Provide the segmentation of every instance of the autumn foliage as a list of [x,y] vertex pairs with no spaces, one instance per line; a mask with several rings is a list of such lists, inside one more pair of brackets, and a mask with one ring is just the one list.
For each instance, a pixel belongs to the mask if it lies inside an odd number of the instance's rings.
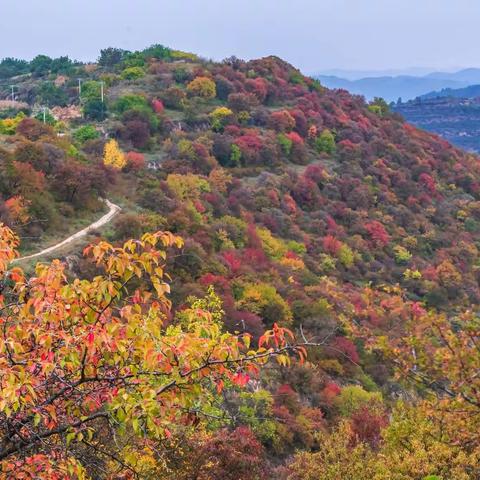
[[[53,77],[53,59],[35,59],[28,92],[34,102],[67,103],[82,115],[46,126],[16,110],[0,121],[0,219],[25,240],[20,248],[34,250],[45,233],[63,235],[62,229],[101,213],[103,197],[117,199],[125,209],[96,239],[84,258],[69,250],[67,263],[45,263],[26,274],[12,261],[17,242],[11,231],[4,228],[2,298],[3,352],[0,428],[5,478],[47,477],[201,479],[230,478],[423,480],[479,478],[478,393],[478,345],[480,212],[480,170],[478,156],[455,149],[444,140],[410,126],[378,99],[369,104],[343,90],[329,91],[278,57],[247,61],[232,57],[218,63],[158,45],[134,53],[111,48],[102,52],[100,65],[77,65],[78,75],[47,89],[35,79]],[[308,351],[294,350],[288,328]],[[77,77],[83,77],[81,105],[75,88]],[[266,369],[260,368],[274,355],[279,361]],[[105,81],[105,103],[100,100],[100,81]],[[6,62],[8,69],[24,67]]]
[[259,367],[273,355],[282,363],[287,362],[289,332],[276,326],[261,337],[258,348],[251,347],[249,334],[233,335],[223,332],[219,321],[223,312],[216,307],[213,292],[210,303],[198,302],[178,313],[177,321],[170,323],[171,303],[165,295],[170,291],[164,271],[167,248],[183,246],[180,238],[168,233],[145,234],[140,241],[129,240],[121,247],[114,247],[104,242],[89,247],[84,251],[104,273],[91,279],[67,281],[63,264],[58,261],[37,265],[36,276],[27,279],[20,268],[8,264],[16,255],[17,240],[11,231],[2,226],[1,274],[11,283],[2,298],[2,338],[0,342],[1,393],[0,398],[0,458],[3,470],[12,472],[19,468],[33,475],[37,468],[52,468],[60,479],[62,470],[80,478],[85,470],[76,455],[77,444],[100,446],[101,431],[112,427],[121,435],[131,430],[141,443],[151,439],[169,438],[178,425],[189,425],[196,421],[195,409],[206,407],[212,399],[212,391],[221,392],[227,384],[245,386],[251,376],[257,376]]

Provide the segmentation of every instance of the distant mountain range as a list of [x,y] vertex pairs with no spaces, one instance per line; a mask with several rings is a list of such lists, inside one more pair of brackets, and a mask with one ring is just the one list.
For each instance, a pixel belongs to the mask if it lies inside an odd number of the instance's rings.
[[461,98],[468,99],[480,97],[480,83],[475,85],[471,85],[467,87],[463,88],[454,89],[450,88],[445,88],[439,91],[433,91],[423,95],[419,96],[419,99],[423,100],[448,97],[449,98]]
[[396,69],[368,70],[369,69],[359,70],[337,69],[334,68],[320,71],[322,72],[316,72],[311,76],[335,76],[343,79],[356,80],[364,78],[394,76],[424,76],[431,73],[436,70],[424,67],[410,67],[412,68]]
[[437,91],[463,89],[472,85],[480,84],[480,68],[469,68],[454,72],[434,72],[422,76],[406,75],[390,76],[368,77],[357,79],[351,79],[343,78],[333,75],[317,75],[316,77],[325,86],[329,88],[339,89],[345,89],[355,94],[359,94],[364,96],[368,99],[375,97],[381,97],[390,102],[397,101],[400,97],[403,101],[412,99],[426,94],[430,95]]

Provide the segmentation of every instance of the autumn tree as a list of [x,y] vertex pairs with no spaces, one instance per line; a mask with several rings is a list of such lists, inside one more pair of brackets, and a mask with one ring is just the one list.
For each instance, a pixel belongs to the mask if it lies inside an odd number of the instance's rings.
[[478,377],[478,371],[480,367],[480,357],[478,347],[480,339],[480,323],[477,316],[469,311],[457,317],[450,319],[444,314],[439,314],[416,307],[412,312],[412,317],[405,334],[400,338],[391,339],[388,345],[379,342],[378,345],[385,354],[394,361],[401,376],[429,393],[423,407],[439,425],[447,424],[443,427],[454,439],[457,444],[480,449],[480,441],[478,417],[480,410],[480,381]]
[[104,151],[104,159],[103,157],[104,164],[112,167],[119,170],[123,168],[126,164],[126,160],[125,155],[121,150],[116,140],[112,139],[105,144]]
[[187,90],[191,95],[200,97],[206,99],[210,99],[215,98],[216,94],[216,86],[214,81],[207,77],[199,76],[190,82],[187,86]]
[[316,149],[320,153],[332,154],[336,151],[336,146],[335,137],[331,131],[326,128],[315,140],[314,144]]
[[[116,475],[131,473],[134,469],[120,450],[127,434],[130,446],[144,452],[151,440],[171,437],[177,426],[197,424],[197,412],[207,408],[215,395],[231,384],[245,385],[263,363],[274,355],[283,365],[288,359],[287,354],[296,348],[288,344],[289,332],[276,326],[261,337],[258,348],[251,348],[249,334],[234,335],[223,332],[221,305],[212,291],[206,300],[199,299],[178,314],[171,324],[171,303],[167,296],[170,289],[165,272],[166,252],[169,248],[182,246],[183,240],[169,233],[145,234],[139,241],[129,240],[118,248],[104,242],[86,248],[85,254],[95,262],[100,274],[91,279],[67,280],[64,265],[57,260],[49,264],[38,264],[34,278],[29,278],[12,262],[17,255],[18,240],[8,228],[2,226],[0,238],[0,270],[5,286],[1,297],[0,380],[0,459],[3,478],[85,478],[89,469],[85,449],[115,465]],[[111,431],[116,431],[117,444],[108,440]]]

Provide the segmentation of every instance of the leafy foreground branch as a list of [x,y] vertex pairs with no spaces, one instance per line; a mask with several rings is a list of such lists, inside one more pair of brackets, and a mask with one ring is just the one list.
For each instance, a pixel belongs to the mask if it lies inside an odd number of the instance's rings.
[[[211,290],[206,300],[199,300],[173,318],[165,269],[166,249],[182,246],[182,239],[169,233],[145,234],[140,241],[129,240],[120,249],[104,242],[86,248],[85,254],[93,259],[102,274],[90,279],[67,280],[63,263],[37,264],[35,277],[27,278],[19,267],[10,268],[10,263],[17,255],[18,239],[4,225],[0,229],[0,268],[2,294],[0,298],[0,452],[1,478],[88,478],[81,460],[86,449],[102,449],[100,438],[109,438],[111,442],[124,442],[129,436],[147,445],[150,440],[169,439],[177,425],[194,426],[199,419],[193,412],[202,410],[228,385],[244,386],[271,357],[286,365],[290,352],[304,358],[304,347],[290,344],[293,339],[291,332],[276,325],[262,336],[256,348],[251,347],[249,334],[232,335],[221,330],[221,304]],[[138,474],[111,449],[101,454],[115,464],[114,473],[107,478],[135,478]]]

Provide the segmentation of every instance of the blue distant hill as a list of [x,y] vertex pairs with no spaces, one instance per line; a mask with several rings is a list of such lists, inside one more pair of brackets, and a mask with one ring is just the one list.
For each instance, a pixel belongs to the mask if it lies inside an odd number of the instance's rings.
[[396,101],[400,98],[404,101],[416,98],[423,95],[441,91],[448,89],[454,90],[480,84],[480,69],[474,68],[469,68],[454,73],[444,72],[436,72],[421,76],[402,75],[393,76],[368,77],[355,80],[351,80],[331,75],[318,75],[316,76],[325,87],[337,89],[341,88],[356,94],[362,95],[369,99],[376,97],[381,97],[390,102]]
[[426,94],[420,96],[419,98],[424,100],[429,99],[450,97],[451,98],[463,98],[468,99],[480,97],[480,84],[475,85],[471,85],[467,87],[454,89],[450,88],[445,88],[439,91],[433,91]]

